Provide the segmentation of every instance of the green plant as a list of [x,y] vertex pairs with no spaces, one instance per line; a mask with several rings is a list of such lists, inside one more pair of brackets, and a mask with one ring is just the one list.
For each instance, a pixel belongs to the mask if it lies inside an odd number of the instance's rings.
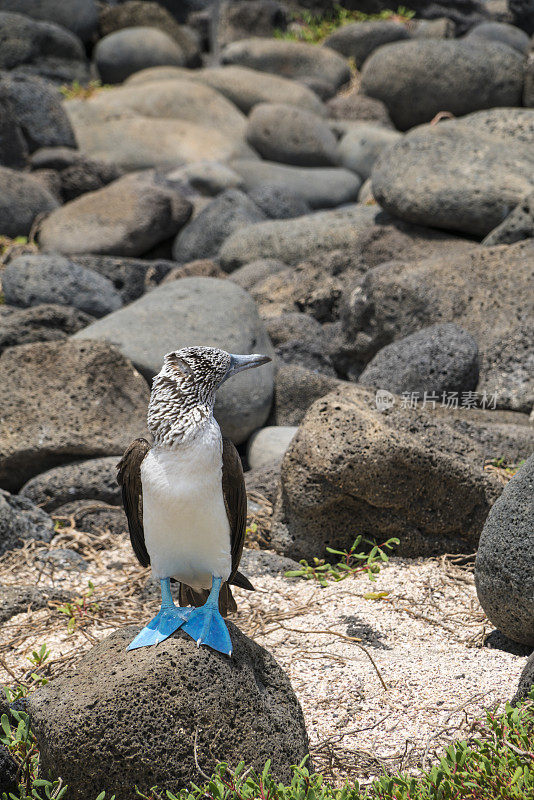
[[77,80],[70,84],[61,86],[60,91],[64,98],[68,100],[75,99],[87,99],[91,97],[100,90],[111,87],[102,84],[100,80],[95,80],[91,81],[85,86],[81,84]]
[[[327,586],[328,580],[340,581],[352,575],[365,572],[371,581],[375,581],[377,575],[380,571],[380,565],[388,561],[388,555],[384,552],[384,548],[390,550],[400,543],[398,539],[392,538],[379,545],[359,535],[356,539],[350,549],[346,551],[336,550],[326,546],[327,553],[343,557],[336,564],[332,564],[323,559],[313,558],[313,564],[309,564],[305,559],[300,560],[301,569],[288,571],[284,573],[286,577],[301,577],[307,580],[317,580],[323,587]],[[371,551],[366,552],[355,552],[362,542],[371,546]],[[375,596],[368,599],[377,599]]]
[[511,477],[516,474],[519,468],[525,463],[524,459],[520,461],[516,464],[512,464],[508,463],[504,457],[492,459],[488,465],[504,471],[504,472]]
[[381,20],[394,20],[406,24],[416,13],[400,5],[396,10],[384,10],[376,14],[366,14],[360,11],[350,11],[336,4],[332,12],[322,15],[315,15],[306,10],[296,13],[293,18],[294,25],[287,31],[276,30],[273,35],[279,39],[303,41],[314,44],[321,42],[341,27],[350,23]]
[[88,614],[95,614],[99,609],[98,603],[88,603],[89,598],[94,594],[94,585],[90,580],[88,583],[88,589],[86,593],[80,597],[76,598],[73,602],[68,602],[58,607],[59,612],[65,614],[68,618],[67,629],[68,633],[73,633],[78,623],[83,623],[87,620]]

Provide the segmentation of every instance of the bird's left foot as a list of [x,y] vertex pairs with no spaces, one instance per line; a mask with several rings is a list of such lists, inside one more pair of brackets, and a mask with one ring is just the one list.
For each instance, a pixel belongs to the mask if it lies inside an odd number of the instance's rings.
[[218,604],[212,603],[208,600],[205,605],[192,610],[188,620],[182,627],[185,632],[195,640],[198,646],[205,644],[217,651],[230,656],[232,653],[232,644],[228,630],[223,618],[218,609]]
[[184,625],[193,609],[177,607],[172,605],[161,609],[159,613],[140,632],[129,645],[127,650],[131,650],[160,643],[169,637],[177,630]]

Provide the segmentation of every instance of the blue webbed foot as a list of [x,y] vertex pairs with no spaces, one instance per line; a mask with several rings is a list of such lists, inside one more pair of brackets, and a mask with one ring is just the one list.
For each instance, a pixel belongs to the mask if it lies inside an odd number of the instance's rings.
[[170,585],[170,578],[161,579],[162,604],[160,611],[134,639],[126,650],[131,650],[156,644],[163,641],[183,625],[188,619],[193,609],[174,606]]
[[228,630],[223,618],[216,606],[208,603],[203,606],[192,610],[189,618],[182,629],[197,642],[197,646],[205,644],[217,651],[227,655],[232,655],[232,644]]
[[131,650],[160,643],[181,627],[187,621],[192,609],[173,606],[171,607],[162,609],[134,639],[126,650]]

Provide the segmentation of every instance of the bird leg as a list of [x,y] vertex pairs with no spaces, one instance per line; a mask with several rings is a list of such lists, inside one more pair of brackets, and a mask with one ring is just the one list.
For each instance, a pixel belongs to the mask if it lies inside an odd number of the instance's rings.
[[201,607],[193,609],[182,629],[195,640],[198,646],[205,644],[217,651],[228,655],[232,655],[232,644],[227,627],[219,610],[219,594],[222,582],[220,577],[212,576],[212,587],[206,603]]
[[161,589],[162,599],[160,612],[150,621],[146,627],[142,629],[128,647],[127,650],[131,650],[150,645],[157,644],[167,638],[184,624],[193,610],[189,608],[183,608],[175,606],[172,596],[170,585],[170,578],[161,579]]

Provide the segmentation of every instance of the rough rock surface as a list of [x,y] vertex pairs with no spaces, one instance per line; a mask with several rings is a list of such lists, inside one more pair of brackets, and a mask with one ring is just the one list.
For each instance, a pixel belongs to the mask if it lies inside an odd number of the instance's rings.
[[481,535],[475,565],[475,581],[479,600],[490,621],[505,635],[515,641],[534,647],[534,575],[532,569],[534,554],[534,454],[526,462],[506,486],[502,494],[490,512]]
[[250,198],[266,216],[271,219],[289,219],[311,213],[311,207],[300,195],[282,188],[267,185],[253,189],[248,192]]
[[35,220],[38,215],[50,213],[58,207],[58,202],[51,193],[32,177],[23,173],[0,166],[0,234],[13,238],[19,236],[28,236]]
[[396,394],[407,392],[414,392],[420,395],[435,393],[439,394],[455,392],[460,396],[463,391],[472,391],[476,389],[479,373],[477,343],[469,333],[452,323],[445,323],[424,328],[381,349],[368,365],[358,379],[359,384],[370,387],[385,389]]
[[399,42],[379,48],[367,60],[362,71],[362,92],[384,102],[395,125],[402,130],[430,121],[440,112],[449,112],[456,116],[461,116],[477,110],[497,106],[520,106],[523,83],[523,58],[518,52],[506,46],[480,39],[458,40],[418,40]]
[[28,481],[20,490],[20,495],[28,498],[45,511],[50,512],[67,503],[77,500],[97,500],[113,505],[119,505],[121,501],[121,490],[117,483],[117,455],[87,460],[61,466],[40,474]]
[[96,66],[103,83],[113,84],[122,82],[130,75],[138,71],[155,66],[168,65],[184,66],[186,59],[184,52],[174,39],[166,33],[153,27],[143,26],[126,28],[107,35],[99,41],[95,49],[94,56]]
[[455,256],[450,254],[405,264],[388,264],[369,270],[360,287],[349,298],[344,322],[346,335],[351,342],[356,360],[366,364],[384,344],[408,335],[425,326],[446,322],[454,322],[472,335],[479,347],[480,369],[479,393],[494,397],[498,407],[529,413],[534,403],[532,350],[534,310],[532,306],[531,265],[534,254],[534,241],[528,240],[513,245],[490,248],[476,247],[467,253]]
[[128,536],[128,522],[122,505],[112,505],[99,500],[74,500],[57,507],[54,511],[55,516],[64,517],[68,520],[73,518],[76,529],[85,532],[96,535],[106,530],[113,535]]
[[416,129],[382,152],[374,166],[372,173],[373,194],[380,205],[392,214],[408,221],[428,226],[460,231],[482,237],[503,221],[509,213],[533,187],[534,153],[532,146],[521,141],[505,140],[494,133],[475,132],[463,122],[448,121],[435,126],[427,126]]
[[120,295],[108,279],[97,273],[72,262],[60,256],[25,255],[13,259],[2,274],[2,288],[7,303],[16,306],[26,307],[49,303],[72,306],[94,317],[101,317],[116,310],[122,306]]
[[133,439],[143,434],[149,391],[144,380],[115,348],[101,342],[71,341],[39,343],[7,349],[0,358],[0,385],[4,387],[0,395],[0,485],[9,490],[17,489],[35,475],[58,465],[78,459],[120,454]]
[[0,353],[9,347],[36,342],[63,340],[82,329],[94,321],[93,317],[74,308],[52,304],[43,304],[32,308],[22,309],[0,304]]
[[18,791],[18,782],[17,778],[18,774],[18,765],[17,763],[9,751],[2,745],[0,745],[0,793],[5,793],[8,797],[10,792],[14,793]]
[[499,480],[482,468],[485,460],[507,445],[518,454],[524,446],[524,426],[504,426],[505,432],[479,422],[477,417],[437,414],[421,407],[404,409],[398,401],[384,413],[377,410],[374,393],[349,384],[316,401],[308,411],[282,462],[281,487],[273,518],[272,544],[277,551],[296,559],[322,556],[326,545],[339,549],[350,547],[357,533],[380,542],[390,537],[399,537],[398,555],[420,556],[446,552],[471,552],[476,546],[488,511],[502,490]]
[[318,399],[328,394],[336,388],[349,384],[344,381],[297,366],[282,365],[276,373],[273,415],[276,425],[283,426],[292,426],[299,425],[304,418],[309,407]]
[[350,69],[347,61],[334,51],[326,47],[318,48],[311,44],[300,42],[273,39],[251,38],[229,44],[221,54],[222,63],[242,66],[298,80],[302,78],[316,78],[330,85],[334,90],[350,80]]
[[58,209],[47,218],[41,226],[39,238],[41,248],[46,252],[59,252],[67,255],[87,253],[133,256],[142,255],[160,242],[176,234],[188,220],[192,211],[192,205],[179,194],[161,186],[139,183],[126,176],[97,191],[83,195]]
[[[149,380],[160,370],[164,354],[184,346],[203,345],[218,347],[234,353],[247,353],[258,352],[273,356],[273,349],[253,301],[245,291],[231,281],[198,277],[190,277],[168,283],[152,291],[130,305],[98,321],[82,332],[84,338],[113,342]],[[245,441],[252,431],[264,424],[270,409],[273,387],[273,369],[271,364],[260,368],[246,371],[225,383],[217,393],[215,415],[225,434],[237,442]]]
[[255,105],[250,115],[247,128],[247,141],[264,159],[298,166],[321,167],[338,165],[336,139],[329,126],[324,119],[306,110],[278,103],[262,104]]
[[528,35],[517,27],[506,23],[490,21],[492,22],[483,22],[471,29],[466,38],[470,40],[481,38],[480,39],[497,42],[513,48],[523,55],[527,54],[530,48],[530,40]]
[[486,246],[492,246],[502,244],[510,244],[530,238],[534,238],[534,192],[531,192],[522,202],[518,204],[502,223],[492,230],[484,239],[482,244]]
[[0,489],[0,555],[22,545],[25,539],[34,539],[49,542],[54,534],[54,523],[47,513],[39,508],[30,500]]
[[[155,783],[175,792],[199,778],[194,751],[195,741],[198,764],[209,775],[220,760],[234,767],[242,760],[260,769],[268,758],[272,759],[271,769],[276,779],[290,781],[290,765],[297,763],[308,753],[308,744],[301,710],[288,678],[270,655],[229,623],[234,649],[231,659],[204,647],[200,648],[181,630],[158,646],[127,653],[126,648],[138,629],[130,627],[116,631],[97,645],[79,661],[74,675],[64,675],[32,695],[29,706],[44,768],[62,776],[69,787],[73,800],[86,800],[88,771],[95,785],[122,800],[130,800],[133,784],[146,793]],[[84,752],[83,762],[74,756],[75,752]]]

